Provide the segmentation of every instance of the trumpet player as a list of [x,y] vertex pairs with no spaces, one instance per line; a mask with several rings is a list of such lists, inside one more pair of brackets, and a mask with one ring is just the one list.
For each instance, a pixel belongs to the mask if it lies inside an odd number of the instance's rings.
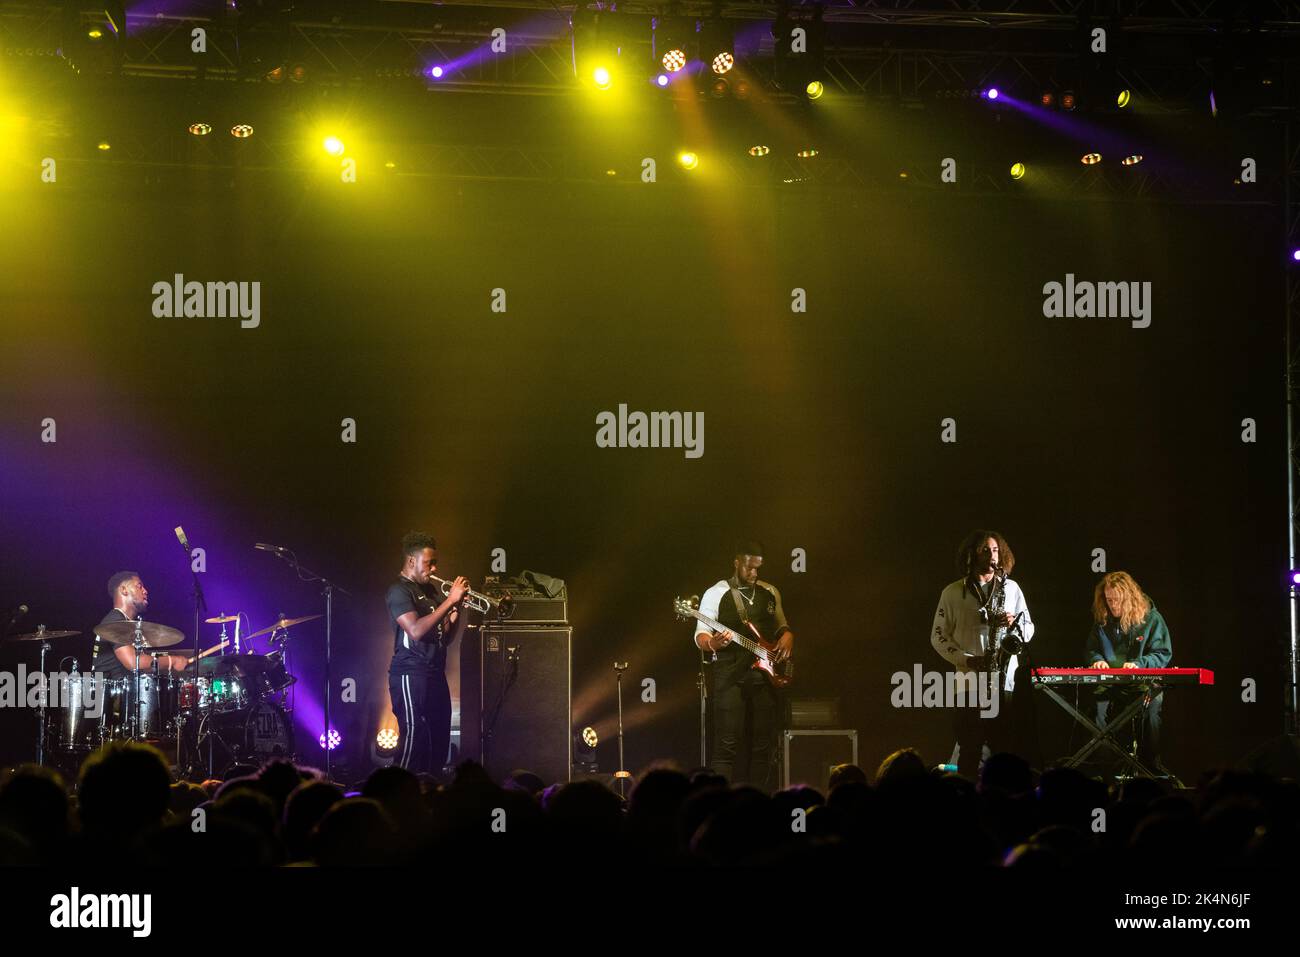
[[466,621],[460,605],[469,590],[469,582],[461,576],[452,581],[444,597],[435,585],[433,575],[437,568],[437,544],[432,535],[411,531],[402,539],[403,567],[399,579],[387,589],[386,601],[394,632],[394,652],[389,671],[390,695],[400,734],[396,763],[415,772],[441,770],[448,759],[452,710],[446,674],[447,647],[458,637]]

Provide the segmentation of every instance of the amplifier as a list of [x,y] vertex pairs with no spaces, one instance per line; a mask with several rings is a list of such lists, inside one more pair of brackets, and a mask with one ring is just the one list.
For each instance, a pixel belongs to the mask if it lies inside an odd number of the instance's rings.
[[[526,624],[567,624],[567,601],[562,598],[553,599],[544,597],[511,597],[513,605],[508,614],[503,614],[493,620],[513,625]],[[497,593],[487,592],[493,598],[499,597]]]
[[466,630],[461,642],[460,669],[461,756],[481,762],[497,782],[518,768],[539,774],[546,784],[570,781],[572,746],[571,712],[571,629],[566,627],[517,626],[502,623]]
[[788,697],[787,701],[788,709],[788,728],[836,728],[840,723],[840,701],[839,697],[823,698],[800,698]]

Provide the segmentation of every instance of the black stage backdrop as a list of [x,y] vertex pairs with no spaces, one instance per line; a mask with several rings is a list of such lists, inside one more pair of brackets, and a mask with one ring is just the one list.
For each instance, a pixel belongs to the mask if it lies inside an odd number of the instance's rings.
[[[493,549],[504,549],[510,574],[534,568],[568,581],[574,636],[574,723],[600,729],[602,768],[614,770],[615,659],[630,662],[625,700],[628,766],[697,761],[696,656],[669,603],[728,575],[733,543],[753,536],[766,544],[764,577],[780,586],[796,633],[801,694],[840,696],[846,726],[859,729],[865,766],[904,744],[942,761],[952,746],[948,712],[891,707],[892,673],[943,667],[927,640],[938,594],[954,576],[954,546],[970,528],[987,525],[1007,535],[1038,631],[1033,646],[1040,664],[1080,664],[1094,582],[1094,549],[1136,577],[1168,619],[1178,664],[1214,668],[1218,684],[1167,696],[1167,763],[1189,776],[1280,731],[1286,598],[1282,314],[1274,207],[1071,201],[1061,194],[980,197],[942,190],[831,194],[797,188],[734,189],[703,171],[695,183],[566,185],[390,178],[350,186],[285,176],[229,184],[229,172],[197,171],[182,190],[132,186],[18,192],[0,243],[7,367],[0,381],[1,602],[32,606],[19,630],[42,624],[84,632],[55,653],[87,656],[89,630],[109,606],[104,583],[117,568],[139,570],[151,592],[150,618],[191,632],[190,575],[172,527],[206,550],[208,611],[246,611],[254,627],[323,610],[318,591],[253,542],[283,544],[352,593],[337,599],[333,673],[357,680],[357,702],[334,707],[348,765],[364,774],[375,729],[388,711],[385,671],[392,646],[382,596],[399,569],[398,539],[411,527],[437,534],[444,572],[483,581]],[[236,319],[155,318],[151,287],[180,273],[188,280],[261,282],[260,326],[243,330]],[[1044,318],[1043,285],[1070,274],[1091,281],[1150,281],[1152,321]],[[598,448],[596,416],[628,409],[704,414],[703,456],[689,459],[680,448]],[[319,732],[324,629],[315,621],[296,632],[297,720]],[[32,713],[0,710],[0,761],[30,758]],[[1064,754],[1071,729],[1061,714],[1038,702],[1044,757]],[[35,644],[0,648],[0,668],[35,667]],[[1258,682],[1258,703],[1242,703],[1243,680]],[[656,679],[655,702],[641,700],[642,678]],[[791,311],[794,289],[806,291],[807,312]],[[956,442],[941,442],[944,419],[955,420]],[[1256,421],[1257,442],[1242,441],[1246,418]],[[355,443],[343,442],[343,419],[355,420]],[[505,290],[505,312],[492,311],[493,289]]]

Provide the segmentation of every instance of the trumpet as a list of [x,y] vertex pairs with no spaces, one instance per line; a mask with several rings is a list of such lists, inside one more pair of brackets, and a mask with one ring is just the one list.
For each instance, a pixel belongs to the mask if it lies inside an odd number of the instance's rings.
[[[467,589],[462,600],[465,606],[484,615],[488,615],[501,610],[501,602],[486,595]],[[452,582],[429,574],[429,580],[437,585],[440,591],[445,597],[450,595],[452,587]]]

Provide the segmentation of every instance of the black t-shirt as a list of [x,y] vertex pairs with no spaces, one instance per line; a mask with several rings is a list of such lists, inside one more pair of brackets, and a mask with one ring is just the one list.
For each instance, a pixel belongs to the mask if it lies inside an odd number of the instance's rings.
[[422,586],[402,577],[387,590],[386,601],[394,632],[394,653],[389,671],[389,675],[430,675],[444,672],[447,654],[444,641],[446,617],[420,639],[414,641],[405,632],[397,620],[403,614],[413,611],[422,618],[437,608],[440,603],[424,592]]
[[[98,673],[102,673],[107,678],[116,678],[128,676],[129,671],[115,655],[115,651],[118,646],[110,642],[96,637],[95,642],[98,646],[99,652],[93,659],[93,670]],[[127,617],[121,610],[114,608],[98,623],[101,625],[115,622],[128,621]]]
[[[740,586],[741,601],[749,621],[755,625],[765,640],[774,641],[777,628],[775,596],[758,584]],[[732,643],[717,651],[717,664],[721,671],[735,672],[735,677],[739,677],[739,668],[749,669],[755,659],[750,652]],[[752,637],[752,632],[743,624],[730,590],[720,599],[717,620],[731,630],[746,637]],[[755,670],[752,677],[756,681],[767,680]]]

